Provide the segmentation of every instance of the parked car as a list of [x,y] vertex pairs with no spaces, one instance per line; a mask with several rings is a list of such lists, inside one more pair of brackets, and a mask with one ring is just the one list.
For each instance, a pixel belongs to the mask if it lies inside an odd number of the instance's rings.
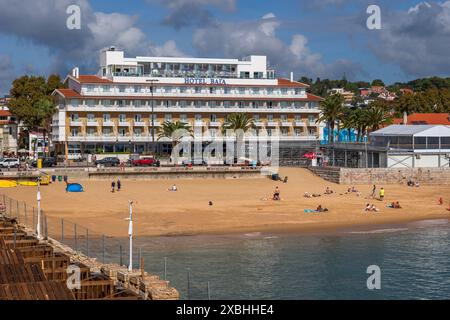
[[152,166],[159,167],[160,165],[160,161],[154,158],[150,157],[145,157],[143,158],[132,160],[131,164],[134,166]]
[[5,158],[0,161],[0,167],[5,168],[17,168],[20,166],[20,162],[19,159],[15,158]]
[[119,158],[115,157],[108,157],[101,159],[94,162],[97,167],[99,165],[107,167],[112,167],[120,165],[120,161]]
[[[56,166],[57,162],[55,158],[51,157],[45,157],[47,158],[42,158],[42,167],[51,167]],[[32,165],[33,167],[37,167],[37,160],[34,160],[32,163]]]
[[182,165],[185,166],[199,165],[200,166],[207,165],[207,162],[203,159],[199,158],[195,158],[193,159],[186,159],[182,161]]

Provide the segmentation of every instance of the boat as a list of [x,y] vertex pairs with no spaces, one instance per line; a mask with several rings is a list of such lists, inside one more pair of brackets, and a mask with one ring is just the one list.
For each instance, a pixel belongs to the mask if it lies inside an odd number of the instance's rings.
[[40,184],[43,185],[49,185],[51,182],[51,177],[48,175],[44,175],[40,177]]
[[17,181],[11,180],[0,180],[0,188],[4,188],[17,187]]
[[38,184],[37,182],[33,181],[19,181],[18,184],[22,186],[37,186]]

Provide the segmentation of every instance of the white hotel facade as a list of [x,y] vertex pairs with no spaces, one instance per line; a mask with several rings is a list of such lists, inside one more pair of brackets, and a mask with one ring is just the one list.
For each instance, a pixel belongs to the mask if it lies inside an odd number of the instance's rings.
[[254,119],[258,134],[263,133],[269,136],[279,135],[280,143],[310,143],[322,138],[324,127],[316,122],[320,114],[319,103],[321,98],[306,92],[308,85],[288,79],[276,78],[275,71],[268,68],[265,56],[252,56],[242,59],[222,59],[147,57],[126,58],[123,51],[112,48],[102,50],[100,57],[100,69],[98,75],[80,75],[77,68],[64,80],[68,88],[55,90],[53,94],[56,100],[58,111],[53,117],[52,128],[52,139],[58,154],[70,154],[80,152],[145,152],[151,150],[153,135],[157,148],[164,153],[169,151],[171,143],[168,139],[157,141],[159,129],[164,121],[180,121],[188,123],[193,129],[196,136],[202,136],[206,143],[220,134],[222,125],[228,115],[235,113],[246,113]]

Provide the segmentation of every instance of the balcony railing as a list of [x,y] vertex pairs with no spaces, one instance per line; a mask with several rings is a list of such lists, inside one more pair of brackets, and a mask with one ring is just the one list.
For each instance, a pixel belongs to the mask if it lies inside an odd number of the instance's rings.
[[81,127],[83,125],[82,121],[76,120],[74,121],[70,121],[70,126],[77,127],[75,126]]

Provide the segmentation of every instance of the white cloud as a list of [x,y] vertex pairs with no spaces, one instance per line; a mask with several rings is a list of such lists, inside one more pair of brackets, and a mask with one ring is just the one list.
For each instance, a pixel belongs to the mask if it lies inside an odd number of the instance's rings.
[[277,69],[282,75],[286,76],[291,70],[298,76],[303,75],[307,75],[311,77],[342,77],[344,74],[350,78],[360,72],[360,66],[354,64],[346,60],[339,60],[329,64],[323,62],[321,55],[313,52],[308,46],[308,40],[304,35],[298,34],[294,35],[289,44],[284,43],[276,34],[277,29],[281,26],[281,22],[277,19],[273,13],[268,13],[258,20],[235,23],[219,23],[215,25],[197,29],[194,34],[193,39],[193,44],[195,48],[201,56],[220,56],[234,58],[240,58],[248,55],[255,54],[267,55],[271,65]]

